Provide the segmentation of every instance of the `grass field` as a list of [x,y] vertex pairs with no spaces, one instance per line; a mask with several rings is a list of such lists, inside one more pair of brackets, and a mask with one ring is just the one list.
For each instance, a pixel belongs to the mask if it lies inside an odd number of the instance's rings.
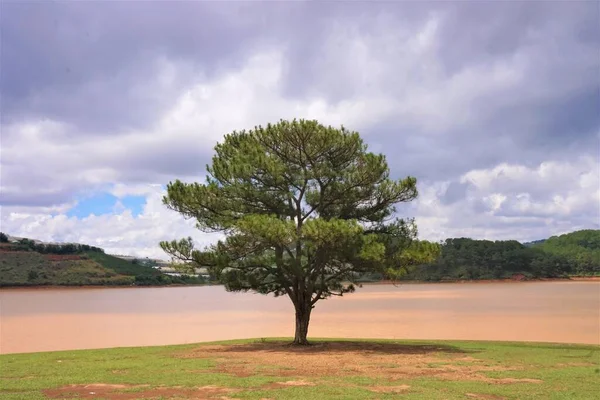
[[393,399],[596,399],[600,386],[600,346],[482,342],[438,342],[319,340],[307,348],[290,347],[283,339],[261,339],[178,346],[110,349],[9,355],[0,356],[0,399],[68,399],[72,398],[103,399]]

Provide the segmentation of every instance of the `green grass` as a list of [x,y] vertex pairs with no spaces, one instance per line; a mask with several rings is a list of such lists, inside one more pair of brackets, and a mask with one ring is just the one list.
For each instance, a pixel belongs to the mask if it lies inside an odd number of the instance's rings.
[[[0,356],[0,399],[46,399],[43,391],[72,385],[101,384],[117,384],[128,385],[103,394],[110,399],[110,393],[128,394],[129,398],[148,398],[152,390],[158,390],[155,398],[190,398],[189,389],[215,385],[226,392],[202,394],[200,398],[223,397],[242,399],[393,399],[595,399],[600,385],[600,346],[494,342],[458,342],[319,340],[318,345],[306,350],[285,346],[281,339],[265,339],[177,346],[93,350],[7,355]],[[215,343],[225,346],[215,350]],[[100,391],[96,398],[103,398]]]

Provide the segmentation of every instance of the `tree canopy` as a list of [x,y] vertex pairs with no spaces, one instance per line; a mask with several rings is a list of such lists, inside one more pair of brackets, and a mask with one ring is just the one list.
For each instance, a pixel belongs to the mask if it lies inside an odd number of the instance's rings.
[[572,269],[571,273],[582,274],[588,274],[595,275],[600,274],[600,230],[594,230],[588,229],[573,232],[558,236],[553,236],[535,246],[543,251],[552,255],[570,260]]
[[202,250],[196,250],[191,238],[159,243],[169,255],[192,265],[205,267],[224,284],[228,291],[253,291],[264,294],[288,295],[294,305],[296,314],[296,331],[294,343],[305,345],[311,311],[318,300],[354,291],[356,278],[361,274],[376,271],[392,277],[400,276],[411,266],[433,260],[439,251],[437,244],[416,240],[417,231],[413,220],[395,217],[395,204],[412,201],[417,197],[416,179],[411,177],[395,180],[391,178],[385,155],[371,153],[357,132],[325,126],[315,121],[301,120],[283,121],[226,135],[222,143],[217,144],[205,183],[185,183],[177,180],[168,184],[164,204],[169,208],[196,220],[198,229],[204,232],[222,232],[226,238]]

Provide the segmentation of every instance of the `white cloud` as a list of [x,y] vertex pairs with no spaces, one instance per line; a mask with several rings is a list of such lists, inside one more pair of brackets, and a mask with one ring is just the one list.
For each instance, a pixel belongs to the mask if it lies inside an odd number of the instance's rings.
[[497,240],[504,239],[529,240],[543,238],[553,234],[564,233],[579,229],[600,227],[600,173],[598,160],[588,157],[584,157],[570,162],[545,162],[535,167],[504,163],[492,168],[469,171],[458,180],[468,185],[464,197],[447,204],[441,201],[450,182],[440,182],[421,188],[421,197],[417,203],[415,212],[421,235],[428,238],[439,240],[449,237],[465,237],[484,238]]
[[116,183],[108,192],[118,198],[122,198],[128,196],[147,196],[155,193],[162,188],[160,184],[132,184]]
[[[129,209],[115,210],[114,214],[92,215],[83,218],[69,217],[65,214],[25,213],[7,206],[2,211],[2,230],[14,236],[27,237],[48,241],[59,241],[84,243],[104,248],[107,253],[154,257],[168,259],[167,255],[159,248],[158,243],[163,240],[171,240],[191,236],[199,248],[214,242],[220,238],[220,234],[206,234],[196,230],[194,221],[184,219],[178,214],[166,208],[162,203],[162,197],[165,193],[163,189],[149,184],[146,192],[146,201],[140,214],[134,217]],[[140,187],[135,193],[142,193]]]

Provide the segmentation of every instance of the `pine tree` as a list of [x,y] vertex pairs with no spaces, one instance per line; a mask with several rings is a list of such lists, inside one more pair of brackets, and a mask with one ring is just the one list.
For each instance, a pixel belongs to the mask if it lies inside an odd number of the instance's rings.
[[295,344],[308,344],[307,335],[311,312],[318,300],[355,291],[356,278],[365,273],[379,272],[392,277],[398,277],[411,266],[430,261],[440,252],[437,244],[416,240],[416,227],[413,220],[395,218],[394,204],[411,201],[417,197],[416,179],[412,177],[398,180],[391,179],[385,155],[369,153],[358,133],[321,125],[316,121],[298,120],[282,122],[226,135],[223,142],[218,144],[204,184],[175,181],[168,184],[164,204],[169,208],[197,221],[197,227],[204,232],[222,232],[226,238],[202,250],[195,249],[191,238],[159,243],[164,250],[173,257],[198,267],[205,267],[224,284],[228,291],[254,291],[262,294],[287,295],[294,305],[296,319]]

